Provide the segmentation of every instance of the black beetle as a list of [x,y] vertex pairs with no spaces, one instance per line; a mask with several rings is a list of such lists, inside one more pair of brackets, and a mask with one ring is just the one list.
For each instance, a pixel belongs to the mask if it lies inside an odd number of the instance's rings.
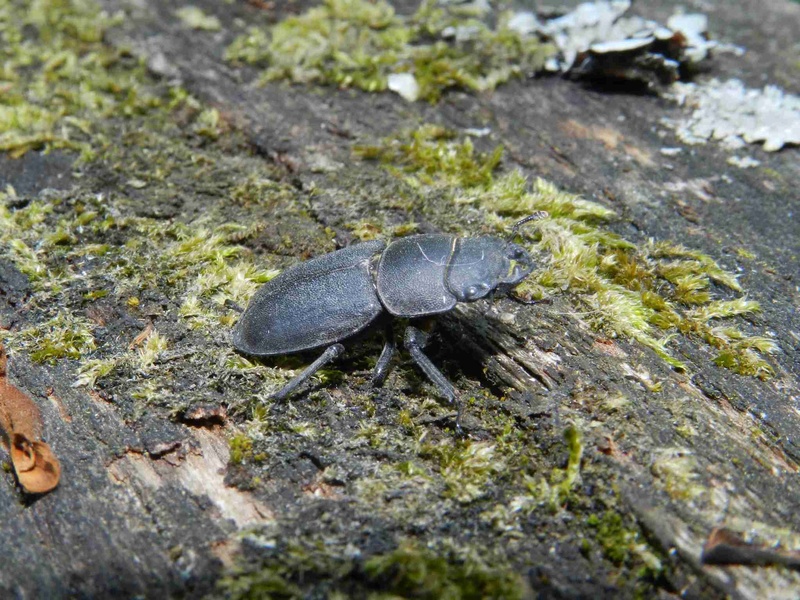
[[[386,312],[397,318],[417,319],[449,311],[459,302],[473,302],[495,291],[508,291],[529,275],[533,267],[529,253],[511,241],[489,236],[462,238],[445,234],[423,234],[398,239],[388,244],[376,240],[350,246],[291,267],[263,285],[255,294],[233,332],[233,345],[241,353],[257,356],[283,355],[327,346],[322,355],[271,397],[282,400],[325,365],[342,354],[344,349],[340,341],[360,333]],[[415,362],[451,403],[456,403],[455,388],[423,352],[429,335],[410,322],[405,331],[404,343]],[[373,385],[382,385],[396,349],[391,327],[387,321],[385,345],[373,373]],[[543,210],[515,223],[511,237],[522,224],[548,215]]]

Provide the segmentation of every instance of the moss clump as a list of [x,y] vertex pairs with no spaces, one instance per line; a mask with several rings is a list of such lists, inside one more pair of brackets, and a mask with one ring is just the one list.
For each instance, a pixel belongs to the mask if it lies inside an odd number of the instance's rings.
[[661,452],[660,456],[651,464],[651,471],[654,476],[661,481],[668,494],[675,500],[690,501],[704,494],[706,490],[702,484],[698,482],[698,466],[697,461],[689,450],[668,449]]
[[[23,208],[12,211],[6,205],[18,199],[12,188],[0,195],[0,255],[9,259],[32,280],[43,322],[7,336],[11,346],[31,352],[33,360],[52,363],[59,358],[81,358],[95,349],[91,323],[73,312],[57,311],[71,295],[79,295],[81,305],[89,305],[101,298],[111,300],[126,298],[125,303],[133,310],[139,307],[138,295],[165,289],[182,302],[177,313],[194,329],[200,329],[210,334],[221,325],[230,326],[236,317],[225,303],[245,304],[260,284],[277,274],[277,270],[256,268],[251,261],[242,258],[243,248],[234,242],[243,226],[224,224],[208,230],[204,222],[168,223],[146,218],[113,216],[110,208],[94,197],[67,200],[60,198],[30,202]],[[139,370],[147,370],[166,349],[166,338],[154,330],[137,349],[119,347],[110,355],[93,359],[79,368],[78,383],[95,385],[97,380],[124,366]],[[86,241],[113,228],[126,241],[118,245],[95,245]],[[77,269],[85,270],[81,277],[74,277]]]
[[397,174],[407,174],[406,181],[415,187],[422,185],[440,185],[444,184],[464,188],[486,188],[493,183],[493,174],[502,159],[503,151],[502,147],[498,147],[490,154],[477,153],[470,139],[457,141],[454,132],[435,125],[424,125],[404,138],[386,140],[386,144],[379,146],[356,146],[354,150],[356,155],[364,159],[380,161]]
[[589,516],[586,522],[589,527],[594,530],[595,538],[600,545],[604,556],[614,564],[618,566],[626,565],[639,570],[638,577],[655,577],[663,570],[662,562],[643,539],[638,529],[634,527],[626,527],[622,515],[615,511],[609,510],[599,516],[595,515]]
[[260,269],[247,260],[232,260],[241,254],[243,248],[229,242],[230,236],[223,233],[227,227],[222,226],[212,233],[203,227],[185,230],[189,237],[167,247],[165,254],[155,259],[164,263],[160,268],[178,268],[182,279],[189,282],[179,314],[189,320],[192,328],[207,329],[215,324],[232,325],[232,316],[227,312],[220,317],[220,310],[229,302],[239,305],[245,304],[260,285],[276,276],[280,271],[273,269]]
[[244,304],[261,284],[275,276],[279,271],[272,269],[259,269],[250,261],[242,258],[243,248],[230,240],[239,239],[238,232],[244,228],[225,223],[209,230],[204,220],[187,224],[176,222],[165,225],[157,220],[142,218],[129,218],[119,224],[132,234],[124,246],[108,248],[105,259],[112,262],[120,276],[114,290],[117,296],[131,296],[144,290],[158,289],[165,285],[171,288],[173,296],[183,298],[178,314],[188,320],[192,328],[208,330],[215,325],[231,326],[233,317],[225,307],[226,303]]
[[84,319],[70,314],[64,311],[59,311],[56,316],[38,325],[8,335],[11,347],[25,351],[35,362],[55,364],[58,359],[64,358],[79,359],[96,348],[95,342],[90,323]]
[[297,17],[290,17],[272,28],[269,32],[253,26],[245,36],[237,38],[227,50],[226,57],[229,61],[269,65],[264,75],[265,81],[284,79],[305,83],[314,81],[346,87],[355,87],[368,91],[379,91],[386,88],[386,73],[397,61],[403,49],[409,41],[411,32],[394,13],[394,9],[382,0],[374,4],[360,0],[327,0],[322,6],[316,7]]
[[138,356],[138,365],[140,369],[145,370],[152,366],[162,353],[166,351],[168,344],[168,340],[156,330],[152,330],[146,337],[137,352]]
[[520,295],[536,298],[569,290],[580,303],[579,310],[593,326],[611,336],[625,336],[648,346],[677,370],[687,368],[668,347],[671,339],[679,334],[701,341],[718,351],[715,363],[744,375],[766,378],[774,371],[764,357],[778,348],[770,338],[748,335],[731,325],[721,326],[720,321],[759,311],[758,303],[742,298],[721,300],[715,294],[743,292],[735,276],[721,268],[709,255],[665,241],[635,244],[606,229],[603,225],[616,215],[601,205],[561,191],[540,178],[531,183],[518,171],[496,174],[503,153],[499,147],[488,153],[477,153],[469,139],[461,140],[439,127],[426,125],[398,139],[392,137],[379,146],[359,146],[355,152],[364,159],[379,160],[413,187],[450,195],[453,202],[478,204],[490,212],[488,220],[500,230],[507,230],[515,220],[543,209],[551,216],[520,232],[533,252],[545,257],[545,265],[516,289]]
[[[512,498],[507,502],[498,504],[480,514],[482,521],[490,524],[499,533],[510,533],[517,536],[521,530],[520,518],[542,508],[555,516],[574,507],[569,505],[580,503],[580,496],[575,491],[576,486],[580,481],[584,447],[583,436],[577,426],[571,425],[563,433],[568,452],[566,468],[553,468],[548,477],[539,476],[535,477],[527,473],[523,473],[518,482],[526,489],[523,493]],[[516,456],[516,461],[521,461],[511,470],[517,471],[521,468],[528,472],[530,465],[526,463],[533,457],[517,450],[511,450]]]
[[267,563],[258,568],[252,566],[242,567],[220,580],[218,588],[223,596],[233,599],[260,598],[299,598],[307,595],[308,587],[322,581],[327,597],[411,598],[432,599],[446,598],[455,600],[484,599],[517,599],[526,597],[530,591],[521,577],[505,566],[488,564],[478,553],[452,547],[433,549],[410,540],[403,540],[395,550],[363,559],[350,557],[321,542],[315,543],[308,540],[302,543],[279,544]]
[[237,434],[230,438],[229,442],[230,456],[229,460],[230,464],[235,465],[241,464],[253,458],[253,442],[246,434]]
[[19,236],[27,231],[33,231],[44,221],[46,214],[52,211],[52,207],[42,203],[34,203],[13,213],[6,205],[18,199],[16,192],[9,184],[5,191],[0,192],[0,242],[3,253],[35,284],[45,285],[52,284],[52,277],[47,268],[40,258],[39,252],[33,249],[35,245],[32,238],[28,243]]
[[425,445],[421,450],[420,455],[425,458],[432,458],[438,461],[441,474],[446,486],[445,495],[453,498],[462,503],[469,503],[483,496],[487,492],[486,487],[491,476],[502,472],[505,466],[502,457],[495,452],[495,445],[484,442],[460,441],[451,441],[447,440],[435,445]]
[[94,146],[90,141],[95,129],[93,123],[105,117],[136,114],[158,104],[158,99],[141,91],[142,67],[130,68],[131,58],[102,44],[103,32],[121,18],[110,16],[90,0],[36,0],[32,3],[19,0],[11,0],[0,4],[0,119],[0,150],[9,152],[13,158],[33,149],[67,148],[80,150],[85,158],[91,156]]
[[455,599],[513,599],[526,597],[526,587],[519,575],[503,569],[487,566],[476,556],[460,558],[439,554],[414,542],[405,541],[394,551],[386,555],[371,557],[364,565],[364,570],[372,585],[376,585],[388,597],[408,597],[428,599],[450,598]]
[[175,11],[175,15],[188,27],[196,30],[217,31],[221,29],[220,21],[215,17],[207,14],[200,8],[195,6],[187,5]]
[[[441,8],[431,1],[426,1],[410,19],[397,16],[391,6],[382,0],[371,2],[363,0],[326,0],[323,4],[295,17],[290,17],[267,30],[257,27],[251,28],[228,47],[225,57],[230,61],[267,67],[262,78],[266,81],[285,80],[301,83],[315,82],[347,88],[353,87],[370,92],[386,90],[391,73],[413,73],[419,86],[419,97],[435,103],[444,90],[456,87],[478,91],[491,89],[513,77],[533,73],[541,69],[552,48],[532,39],[524,38],[506,27],[502,17],[496,29],[489,28],[482,20],[458,7]],[[445,40],[444,32],[462,32]]]
[[[219,388],[175,389],[175,382],[191,368],[193,375],[212,382],[219,373],[219,347],[205,348],[188,328],[209,339],[221,338],[237,316],[227,303],[245,304],[258,286],[278,272],[257,267],[240,243],[262,231],[259,205],[281,202],[285,213],[292,213],[292,187],[266,179],[271,171],[260,160],[248,158],[247,149],[216,109],[205,109],[185,92],[150,80],[139,63],[103,45],[99,38],[108,24],[89,2],[36,2],[47,15],[51,8],[60,20],[39,19],[37,27],[26,26],[20,47],[1,47],[0,54],[27,51],[30,64],[20,71],[9,72],[24,61],[21,54],[8,62],[0,77],[13,75],[13,85],[0,101],[35,101],[64,120],[54,122],[57,133],[77,143],[85,158],[75,166],[90,177],[77,177],[70,191],[48,190],[34,199],[19,196],[11,186],[0,192],[0,256],[28,276],[33,293],[18,330],[2,334],[10,348],[49,363],[65,358],[78,359],[76,385],[98,387],[130,419],[155,406],[168,407],[174,415],[191,402],[221,401]],[[27,22],[30,7],[18,2],[0,6],[0,33],[7,34]],[[58,80],[43,62],[53,48],[64,50],[63,58],[76,69]],[[182,222],[158,212],[179,206],[169,214],[202,215]],[[14,155],[42,145],[37,142],[8,150]],[[81,114],[92,118],[91,123],[73,130]],[[0,135],[28,135],[16,125]],[[94,103],[92,108],[73,98],[81,89],[87,93],[79,100]],[[82,30],[93,23],[101,27],[95,35]],[[54,140],[43,148],[73,147]],[[155,327],[149,336],[138,338],[152,323]],[[233,205],[228,199],[236,195],[241,201]],[[235,157],[224,152],[234,146]]]
[[83,386],[91,388],[95,387],[98,380],[112,373],[121,360],[117,357],[105,359],[92,359],[83,361],[78,371],[78,377],[75,383],[75,387]]

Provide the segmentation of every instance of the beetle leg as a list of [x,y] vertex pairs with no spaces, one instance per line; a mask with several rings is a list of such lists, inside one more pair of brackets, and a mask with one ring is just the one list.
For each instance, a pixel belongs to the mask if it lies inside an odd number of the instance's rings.
[[458,399],[455,388],[422,351],[427,342],[428,334],[409,324],[405,331],[404,344],[414,360],[430,380],[457,410],[456,426],[460,431],[461,405]]
[[390,363],[396,351],[396,345],[391,325],[387,323],[385,327],[385,344],[375,367],[372,378],[372,385],[377,388],[383,384],[389,371]]
[[280,401],[284,399],[288,396],[297,388],[327,364],[341,355],[344,351],[344,345],[337,343],[328,347],[321,356],[288,383],[280,390],[271,396],[272,399]]

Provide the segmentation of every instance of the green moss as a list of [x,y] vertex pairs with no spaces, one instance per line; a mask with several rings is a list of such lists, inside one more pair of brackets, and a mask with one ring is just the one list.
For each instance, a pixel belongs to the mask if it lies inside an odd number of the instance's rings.
[[362,241],[375,240],[381,233],[381,229],[377,226],[369,222],[358,222],[354,223],[346,223],[345,226],[348,230],[352,231],[354,235]]
[[381,0],[374,4],[359,0],[327,0],[322,6],[316,7],[299,16],[286,19],[267,32],[253,26],[245,36],[238,37],[225,52],[229,61],[253,64],[269,64],[264,76],[265,81],[288,79],[295,82],[309,82],[314,81],[346,87],[356,87],[369,91],[379,91],[386,88],[386,71],[397,61],[400,52],[409,41],[410,32],[394,14],[393,8]]
[[7,334],[9,346],[17,351],[25,351],[35,362],[54,364],[59,359],[65,358],[78,359],[93,351],[96,347],[91,324],[86,320],[61,310],[52,318],[38,325]]
[[735,276],[721,268],[712,258],[700,252],[664,241],[635,244],[606,229],[606,223],[616,217],[613,212],[601,205],[564,192],[540,178],[530,183],[518,170],[497,174],[503,151],[499,147],[488,153],[476,153],[470,139],[458,139],[453,133],[436,126],[425,125],[411,133],[385,140],[382,144],[355,148],[361,158],[381,161],[387,168],[424,194],[437,193],[448,195],[454,203],[475,203],[488,211],[487,220],[499,230],[508,230],[515,220],[544,209],[551,216],[521,230],[520,234],[534,254],[543,258],[541,267],[517,288],[518,295],[531,298],[568,291],[578,304],[575,311],[605,335],[630,338],[650,348],[677,370],[687,367],[670,349],[670,341],[677,335],[687,336],[719,350],[715,363],[744,375],[769,377],[773,369],[764,357],[778,348],[768,337],[746,335],[732,325],[721,327],[718,322],[759,311],[758,303],[741,298],[722,300],[716,295],[743,291]]
[[511,571],[487,566],[477,555],[458,559],[437,553],[414,542],[405,541],[394,551],[386,555],[372,557],[364,563],[364,571],[371,584],[382,590],[383,597],[409,597],[425,599],[512,599],[525,597],[526,588],[521,578]]
[[418,233],[419,228],[419,224],[414,222],[409,222],[393,227],[391,235],[392,238],[397,237],[402,237]]
[[[531,499],[540,505],[544,505],[553,513],[561,511],[568,502],[575,486],[579,479],[581,463],[584,448],[582,433],[574,426],[570,426],[564,432],[564,438],[569,450],[567,466],[563,469],[559,468],[553,469],[548,480],[543,477],[535,479],[527,478],[527,486],[531,495]],[[529,503],[523,501],[520,505]]]
[[370,556],[363,560],[342,554],[325,542],[306,539],[302,542],[279,543],[269,561],[257,568],[251,565],[243,566],[221,579],[218,588],[222,595],[228,598],[299,598],[307,595],[307,586],[318,581],[324,582],[327,598],[342,597],[448,599],[513,599],[526,597],[529,590],[522,578],[505,565],[493,565],[487,562],[486,554],[449,545],[434,549],[410,540],[403,540],[395,550]]
[[29,150],[61,148],[80,150],[85,158],[91,156],[96,146],[90,142],[97,118],[135,114],[158,104],[155,98],[142,93],[139,81],[143,72],[141,68],[127,69],[130,59],[121,52],[112,50],[101,42],[104,31],[119,22],[120,17],[111,17],[90,0],[36,0],[32,3],[19,0],[11,0],[0,5],[0,90],[0,149],[17,158]]
[[564,471],[564,476],[560,486],[564,494],[569,493],[577,482],[580,472],[580,467],[584,449],[583,437],[579,430],[574,426],[569,426],[563,434],[569,450],[567,466]]
[[206,14],[203,10],[198,7],[187,5],[175,11],[175,13],[187,27],[198,30],[213,31],[217,31],[221,29],[221,25],[218,18]]
[[[186,369],[199,369],[206,377],[218,371],[219,348],[196,346],[197,339],[186,338],[185,325],[209,339],[220,338],[238,317],[227,303],[246,304],[255,289],[279,271],[255,265],[254,259],[239,243],[258,233],[264,226],[246,212],[235,221],[229,216],[219,218],[228,194],[243,182],[254,182],[252,203],[291,202],[290,189],[267,180],[269,172],[260,161],[249,162],[245,151],[233,161],[216,147],[212,158],[197,147],[200,138],[212,138],[221,146],[236,140],[214,111],[206,111],[183,92],[161,88],[159,97],[163,110],[134,115],[135,127],[121,119],[97,119],[87,143],[101,150],[102,157],[79,167],[122,176],[121,188],[111,194],[80,188],[70,191],[49,193],[33,201],[18,198],[12,187],[0,193],[0,254],[30,278],[35,298],[20,331],[3,335],[10,347],[49,363],[65,357],[80,359],[75,385],[108,388],[127,418],[134,418],[153,406],[168,406],[174,413],[195,399],[205,401],[217,391],[201,389],[178,393],[172,388],[177,375]],[[136,216],[136,212],[174,203],[177,187],[190,203],[195,196],[220,198],[218,202],[203,202],[202,217],[186,222]],[[109,310],[118,314],[126,326],[97,349],[92,334],[94,322],[101,325]],[[142,87],[154,95],[156,89],[135,63],[127,65]],[[129,347],[150,320],[158,321],[155,332],[134,348]],[[268,378],[270,371],[261,368],[257,376]],[[140,199],[138,189],[145,189],[146,199]],[[183,359],[173,363],[173,355]]]
[[691,452],[678,449],[669,449],[662,452],[651,465],[651,471],[656,478],[660,480],[668,494],[675,500],[691,501],[705,493],[705,488],[697,481],[698,477],[697,472],[698,467],[696,459],[692,456]]
[[167,349],[168,343],[167,339],[157,331],[153,330],[145,339],[144,342],[138,350],[138,364],[139,368],[145,370],[154,364],[161,354]]
[[[227,49],[226,58],[232,62],[266,66],[263,79],[267,81],[284,80],[301,83],[316,82],[345,88],[353,87],[370,92],[386,90],[390,73],[413,72],[420,89],[419,97],[435,103],[446,89],[459,88],[480,91],[492,89],[511,78],[534,73],[540,70],[553,49],[532,38],[524,38],[506,27],[503,17],[495,29],[457,7],[439,8],[432,2],[424,2],[416,14],[409,18],[397,16],[391,6],[382,0],[371,2],[363,0],[325,0],[322,6],[315,7],[298,16],[288,18],[270,28],[251,27],[246,34],[237,38]],[[445,40],[443,32],[454,27],[470,28],[469,40]]]
[[[433,102],[437,101],[445,90],[455,88],[479,91],[491,90],[513,78],[534,74],[542,69],[545,61],[553,52],[553,47],[534,38],[521,36],[507,27],[508,14],[504,13],[497,15],[495,28],[489,28],[486,23],[489,16],[469,6],[446,6],[431,0],[423,3],[411,20],[415,28],[414,46],[408,66],[404,63],[398,71],[413,73],[421,88],[421,97]],[[444,32],[457,32],[454,41],[446,36]]]
[[244,463],[253,458],[253,442],[246,434],[236,434],[230,438],[229,442],[230,456],[229,461],[231,465],[236,465]]
[[495,446],[491,443],[455,440],[447,440],[435,445],[429,444],[423,446],[420,453],[422,457],[436,460],[439,464],[440,472],[446,486],[445,495],[463,503],[469,503],[481,497],[487,493],[487,484],[492,476],[501,472],[504,467],[504,459],[495,452]]
[[199,136],[207,138],[211,140],[216,140],[223,132],[226,125],[222,120],[219,111],[214,108],[206,109],[199,113],[193,125],[193,132]]
[[227,575],[218,581],[218,586],[224,597],[233,600],[253,600],[265,598],[278,600],[303,598],[301,588],[289,582],[280,571],[265,568],[260,570],[239,572]]
[[239,238],[229,233],[230,228],[226,223],[211,230],[206,228],[203,220],[189,224],[174,223],[167,226],[151,219],[131,218],[125,221],[125,228],[134,233],[125,245],[106,250],[106,259],[113,264],[118,276],[114,291],[117,296],[132,296],[144,290],[155,289],[168,285],[176,298],[183,298],[178,313],[187,320],[192,328],[208,331],[221,324],[227,326],[232,325],[232,314],[225,308],[226,303],[245,304],[260,285],[277,275],[278,270],[258,268],[249,260],[239,259],[244,248],[228,241],[232,237]]
[[644,540],[637,528],[633,527],[626,527],[623,516],[612,510],[608,510],[600,516],[592,515],[587,519],[587,523],[595,532],[595,537],[601,548],[605,557],[617,566],[627,565],[631,567],[640,569],[639,576],[654,576],[661,572],[663,563]]
[[33,203],[22,209],[13,212],[5,205],[18,199],[14,187],[8,186],[4,192],[0,192],[0,242],[3,253],[34,283],[41,282],[48,279],[48,271],[38,255],[25,240],[19,238],[24,231],[35,231],[45,218],[47,210],[42,203]]
[[[230,199],[235,203],[246,207],[252,205],[270,206],[277,200],[291,198],[296,194],[296,190],[288,184],[274,181],[260,174],[249,176],[234,186],[230,194]],[[243,239],[259,232],[253,228],[259,224],[252,224],[239,231],[248,233]]]
[[600,399],[603,410],[609,413],[617,412],[629,406],[630,402],[629,398],[620,392],[615,392],[602,395]]
[[377,146],[356,146],[354,150],[357,156],[371,160],[378,160],[391,168],[407,174],[406,180],[413,186],[430,185],[444,181],[451,185],[467,188],[486,188],[493,182],[493,173],[498,166],[503,154],[501,146],[497,148],[490,154],[476,153],[471,140],[467,139],[460,143],[454,143],[454,134],[445,128],[433,125],[425,125],[410,133],[409,139],[387,139],[385,144]]
[[771,377],[774,373],[774,368],[756,353],[749,349],[734,345],[732,349],[721,351],[714,359],[714,363],[718,366],[730,369],[740,374],[758,377],[764,379]]
[[98,380],[112,373],[121,360],[117,357],[108,359],[92,359],[83,361],[78,370],[78,378],[76,379],[75,386],[83,386],[93,388],[96,384]]
[[[164,337],[159,334],[148,339],[140,350],[128,350],[125,343],[96,349],[90,322],[83,316],[100,298],[107,307],[120,302],[136,313],[142,295],[175,293],[178,301],[198,299],[190,323],[200,322],[206,334],[213,335],[214,326],[229,325],[234,317],[222,305],[229,299],[244,303],[260,282],[275,273],[254,268],[251,261],[240,260],[241,249],[223,225],[209,231],[200,220],[187,225],[131,216],[131,202],[123,192],[147,188],[149,204],[158,208],[175,197],[175,178],[181,189],[218,185],[218,177],[207,177],[211,162],[188,143],[193,137],[225,141],[228,130],[217,111],[204,109],[182,90],[160,88],[148,79],[141,63],[101,43],[105,31],[118,20],[100,12],[92,1],[42,0],[33,3],[11,2],[0,5],[1,63],[0,146],[16,157],[30,149],[75,148],[92,167],[128,178],[127,189],[114,191],[113,196],[95,190],[54,193],[31,202],[21,202],[12,187],[0,193],[0,256],[9,260],[31,280],[35,301],[28,313],[29,323],[20,332],[4,335],[19,350],[29,351],[35,360],[51,362],[66,357],[81,359],[76,384],[93,386],[116,375],[128,377],[138,398],[162,403],[168,397],[170,372],[160,368],[155,382],[137,386],[136,382],[162,354]],[[114,243],[94,243],[97,238],[118,240]]]

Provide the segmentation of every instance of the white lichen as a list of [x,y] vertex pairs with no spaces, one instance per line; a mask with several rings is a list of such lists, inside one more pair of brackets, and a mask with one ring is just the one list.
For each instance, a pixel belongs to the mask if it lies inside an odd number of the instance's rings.
[[786,93],[776,86],[767,84],[763,90],[746,88],[742,81],[733,79],[723,82],[714,79],[704,83],[676,83],[671,87],[672,97],[681,105],[693,110],[686,118],[675,120],[664,119],[663,123],[675,130],[678,138],[687,144],[702,144],[714,139],[731,149],[739,149],[750,143],[763,142],[763,149],[768,152],[776,151],[788,144],[800,144],[800,97]]

